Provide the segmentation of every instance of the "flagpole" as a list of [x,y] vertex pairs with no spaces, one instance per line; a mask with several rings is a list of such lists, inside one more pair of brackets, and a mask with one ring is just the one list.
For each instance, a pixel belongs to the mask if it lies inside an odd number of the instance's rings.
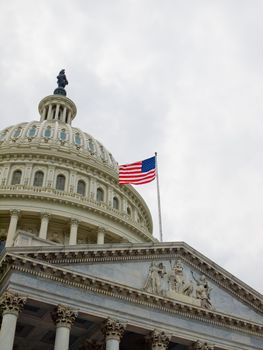
[[157,157],[157,152],[155,152],[155,156],[156,174],[156,178],[157,190],[158,208],[159,226],[160,241],[163,242],[162,224],[161,209],[160,193],[159,182],[158,168]]

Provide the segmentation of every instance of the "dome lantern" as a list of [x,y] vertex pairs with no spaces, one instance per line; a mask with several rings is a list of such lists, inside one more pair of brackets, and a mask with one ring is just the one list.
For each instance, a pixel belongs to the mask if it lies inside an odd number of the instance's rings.
[[41,117],[40,121],[50,120],[54,120],[63,122],[70,125],[72,121],[76,115],[77,111],[76,107],[73,101],[66,97],[66,92],[65,87],[68,83],[65,73],[65,69],[62,69],[57,77],[57,81],[58,87],[54,90],[54,94],[46,97],[40,101],[38,109]]

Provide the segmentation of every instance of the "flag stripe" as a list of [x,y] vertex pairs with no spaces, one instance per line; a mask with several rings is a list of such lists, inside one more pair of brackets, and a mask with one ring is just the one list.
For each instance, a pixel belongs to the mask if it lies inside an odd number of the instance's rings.
[[153,175],[155,176],[155,169],[152,170],[148,172],[143,174],[141,173],[132,173],[134,174],[129,173],[128,175],[126,174],[124,175],[120,174],[119,177],[120,179],[124,178],[131,179],[136,178],[140,179],[141,178],[145,178],[149,177]]
[[154,180],[156,175],[155,164],[155,157],[152,157],[142,161],[129,164],[121,165],[119,167],[119,183],[122,184],[144,184],[150,182]]

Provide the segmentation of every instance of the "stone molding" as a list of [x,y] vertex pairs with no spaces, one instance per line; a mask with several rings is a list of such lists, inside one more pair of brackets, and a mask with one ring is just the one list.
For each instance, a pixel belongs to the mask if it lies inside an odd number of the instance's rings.
[[3,311],[3,314],[13,314],[17,316],[22,310],[26,302],[27,298],[19,295],[20,294],[18,294],[8,290],[4,292],[0,298],[0,306]]
[[140,237],[141,237],[151,243],[154,239],[149,231],[149,227],[143,226],[139,224],[124,212],[118,211],[114,209],[106,203],[97,201],[91,198],[81,196],[76,193],[73,193],[57,190],[53,188],[37,188],[33,186],[23,185],[15,185],[1,186],[0,184],[0,198],[16,198],[21,195],[24,199],[35,200],[50,200],[52,197],[52,202],[71,206],[87,210],[94,213],[98,213],[103,216],[115,221],[127,227]]
[[192,344],[192,350],[214,350],[214,346],[215,345],[209,344],[206,342],[202,342],[198,340]]
[[152,349],[157,350],[166,350],[168,347],[169,343],[171,339],[171,335],[169,335],[162,331],[159,331],[155,329],[147,336],[147,343],[148,341],[151,345]]
[[6,271],[14,270],[29,274],[77,288],[91,291],[100,294],[127,301],[133,303],[141,305],[148,308],[158,309],[164,312],[181,315],[185,317],[209,323],[213,325],[222,326],[230,329],[242,331],[259,336],[263,336],[263,325],[233,316],[212,310],[205,309],[191,305],[178,302],[164,297],[158,296],[139,290],[116,283],[111,283],[101,279],[87,276],[79,273],[55,266],[39,261],[20,256],[12,255],[9,252],[5,257],[2,267],[2,275],[5,275]]
[[108,319],[104,321],[102,328],[102,332],[106,340],[109,339],[115,339],[119,341],[120,341],[125,331],[126,326],[127,325],[119,322],[119,321],[108,318]]
[[67,306],[59,304],[60,305],[57,305],[55,309],[52,313],[51,315],[52,319],[56,326],[57,327],[64,327],[71,328],[71,327],[75,321],[78,315],[78,311],[74,310]]
[[[203,274],[246,304],[251,306],[258,311],[263,312],[263,300],[261,295],[251,288],[246,285],[222,268],[196,251],[184,242],[177,243],[153,243],[131,244],[116,247],[112,249],[112,245],[97,249],[95,245],[84,250],[80,246],[73,249],[69,249],[62,252],[56,252],[53,247],[50,250],[46,249],[42,252],[38,252],[37,257],[42,260],[46,261],[50,263],[61,264],[104,262],[140,261],[150,261],[166,259],[170,260],[178,257]],[[35,252],[30,253],[30,249],[25,253],[29,256],[36,257]]]

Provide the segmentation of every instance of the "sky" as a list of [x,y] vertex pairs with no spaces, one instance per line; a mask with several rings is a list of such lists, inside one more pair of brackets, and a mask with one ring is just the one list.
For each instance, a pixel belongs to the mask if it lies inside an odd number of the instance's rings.
[[[263,250],[262,234],[263,226],[263,164],[262,160],[263,138],[263,20],[263,2],[259,0],[183,0],[97,0],[37,0],[0,0],[0,129],[21,122],[39,119],[37,107],[40,100],[54,91],[57,73],[64,67],[70,84],[67,88],[68,97],[76,103],[78,112],[73,124],[97,138],[113,155],[120,165],[148,158],[158,151],[158,160],[164,241],[183,241],[202,253],[253,288],[262,292]],[[136,188],[145,199],[152,213],[154,224],[154,236],[159,239],[156,182]]]

